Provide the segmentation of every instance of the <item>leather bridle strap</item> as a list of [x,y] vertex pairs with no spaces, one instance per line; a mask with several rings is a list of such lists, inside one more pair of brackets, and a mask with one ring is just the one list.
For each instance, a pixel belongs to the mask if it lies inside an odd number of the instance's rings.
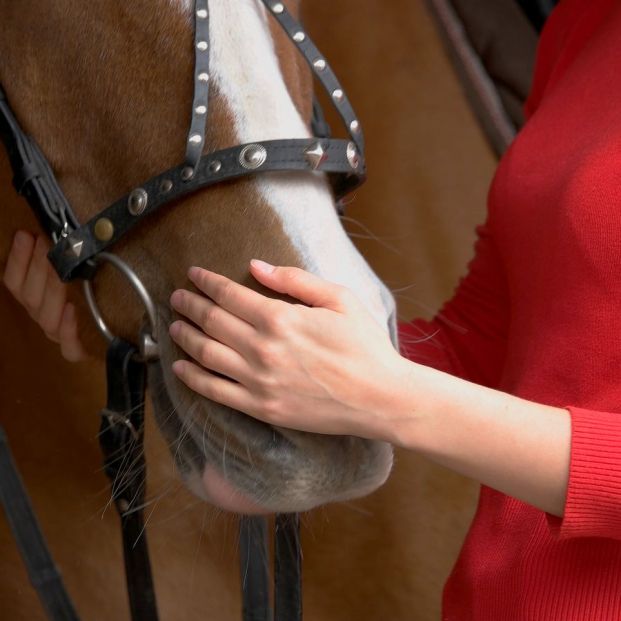
[[240,575],[242,591],[242,621],[272,621],[273,617],[269,599],[270,588],[269,581],[269,568],[267,520],[261,516],[240,516],[240,538],[239,549]]
[[339,115],[362,157],[364,156],[365,146],[363,133],[359,121],[349,100],[336,75],[324,57],[297,20],[289,13],[282,2],[271,0],[262,0],[263,4],[270,10],[277,21],[298,49],[331,99]]
[[297,621],[302,619],[302,562],[299,527],[299,514],[280,514],[276,516],[275,533],[274,601],[274,621]]
[[[95,256],[116,242],[149,215],[173,201],[205,188],[244,176],[254,171],[309,171],[309,164],[306,153],[320,144],[325,154],[325,160],[318,165],[317,169],[326,172],[340,172],[346,164],[353,173],[361,164],[359,156],[352,142],[345,140],[324,140],[314,138],[274,140],[236,146],[203,156],[197,170],[190,173],[184,164],[159,174],[121,198],[87,222],[61,239],[52,249],[48,256],[62,280],[68,281],[76,277],[88,277],[90,270],[85,275],[81,270],[82,266]],[[363,178],[358,175],[340,180],[339,192],[344,195],[362,182]],[[141,196],[143,202],[139,214],[129,207],[137,195]]]
[[14,174],[13,183],[15,190],[26,198],[44,231],[56,242],[61,232],[78,227],[78,223],[62,191],[59,186],[47,160],[33,139],[24,133],[16,120],[8,103],[5,92],[0,85],[0,138],[4,142]]
[[194,73],[194,90],[190,129],[187,141],[185,161],[187,167],[192,170],[196,169],[200,160],[204,147],[206,123],[208,115],[209,73],[209,62],[210,58],[209,47],[209,19],[208,0],[195,0],[195,17],[194,22],[195,26],[194,41],[195,58]]
[[298,514],[278,514],[275,519],[274,554],[274,612],[273,617],[269,601],[267,535],[266,519],[262,517],[242,517],[240,523],[240,560],[242,591],[242,621],[298,621],[302,619],[302,562]]
[[99,440],[104,459],[104,470],[111,482],[112,497],[121,521],[126,581],[132,621],[157,621],[157,611],[143,515],[143,507],[145,498],[146,472],[143,444],[145,391],[146,387],[146,372],[145,363],[137,359],[137,350],[135,346],[117,338],[109,346],[106,360],[107,382],[107,405],[101,412],[101,423]]
[[281,2],[262,0],[301,53],[328,94],[344,123],[351,140],[340,140],[329,138],[305,138],[265,141],[242,145],[202,155],[205,145],[205,128],[208,114],[209,56],[209,17],[207,0],[195,0],[195,64],[193,107],[184,163],[146,181],[81,226],[64,197],[48,164],[33,140],[25,135],[10,108],[4,94],[0,92],[0,136],[5,144],[15,173],[15,189],[25,195],[44,228],[56,243],[48,256],[62,279],[91,278],[95,271],[94,256],[114,243],[144,218],[171,202],[198,190],[245,176],[268,172],[291,171],[323,172],[329,175],[337,201],[365,181],[364,140],[360,124],[346,95],[330,66],[302,28]]
[[36,591],[49,619],[53,621],[78,621],[78,616],[64,586],[62,578],[51,556],[17,467],[12,456],[4,429],[0,425],[0,501],[28,573],[30,581]]

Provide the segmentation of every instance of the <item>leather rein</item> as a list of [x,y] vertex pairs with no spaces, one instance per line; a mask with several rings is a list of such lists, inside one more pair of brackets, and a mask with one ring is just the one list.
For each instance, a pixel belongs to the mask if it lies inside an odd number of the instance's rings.
[[[145,393],[148,375],[156,383],[161,378],[155,304],[134,269],[108,249],[142,220],[172,202],[197,191],[230,180],[266,172],[302,171],[327,173],[337,202],[365,181],[364,141],[360,124],[345,93],[325,58],[281,1],[260,0],[297,47],[334,104],[348,132],[349,140],[331,138],[318,104],[314,104],[313,137],[250,143],[203,154],[208,113],[210,42],[208,0],[194,0],[194,89],[190,124],[184,162],[145,181],[85,223],[80,223],[61,189],[48,162],[33,138],[24,133],[0,84],[0,137],[6,148],[14,174],[13,185],[18,193],[26,198],[41,226],[55,244],[47,256],[63,282],[82,278],[85,296],[99,329],[109,341],[107,357],[107,402],[101,413],[100,442],[104,458],[104,468],[111,482],[111,493],[121,521],[127,587],[132,621],[156,621],[158,617],[143,519],[146,476],[143,445]],[[267,571],[267,523],[265,518],[242,517],[240,525],[240,551],[243,621],[294,621],[302,619],[301,580],[301,552],[299,544],[299,517],[294,515],[276,515],[273,612]],[[0,498],[32,583],[50,620],[78,621],[79,617],[46,545],[21,478],[12,458],[5,433],[0,426]],[[108,262],[123,274],[144,303],[149,326],[142,330],[136,345],[115,337],[100,313],[90,284],[102,262]]]

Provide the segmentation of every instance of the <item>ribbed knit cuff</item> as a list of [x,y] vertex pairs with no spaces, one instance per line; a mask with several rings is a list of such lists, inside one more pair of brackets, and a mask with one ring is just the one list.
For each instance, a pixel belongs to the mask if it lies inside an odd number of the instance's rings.
[[550,518],[549,523],[553,531],[562,539],[581,537],[600,537],[621,539],[621,414],[588,410],[570,406],[566,408],[570,411],[572,424],[571,435],[570,474],[563,520]]

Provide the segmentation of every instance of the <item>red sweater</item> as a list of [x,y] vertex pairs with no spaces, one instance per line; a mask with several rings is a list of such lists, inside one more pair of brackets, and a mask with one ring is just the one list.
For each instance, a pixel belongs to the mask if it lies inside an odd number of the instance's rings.
[[[530,119],[500,163],[490,191],[487,222],[479,230],[475,256],[454,295],[432,322],[415,321],[402,327],[403,351],[409,358],[533,401],[570,409],[572,424],[570,476],[564,518],[556,518],[483,485],[476,514],[460,555],[444,590],[444,621],[621,621],[621,3],[614,0],[562,0],[548,22],[541,39],[533,89],[526,107]],[[432,340],[416,342],[421,336],[438,333]]]

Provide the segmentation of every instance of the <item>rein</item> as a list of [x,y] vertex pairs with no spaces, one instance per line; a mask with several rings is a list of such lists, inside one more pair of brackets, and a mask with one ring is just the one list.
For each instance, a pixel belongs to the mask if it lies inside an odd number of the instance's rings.
[[[313,137],[250,143],[203,154],[208,116],[210,43],[208,0],[194,0],[194,94],[184,162],[145,181],[86,222],[81,224],[63,193],[48,162],[33,138],[23,132],[0,84],[0,136],[6,148],[14,175],[13,186],[28,202],[43,229],[55,243],[47,256],[63,282],[82,278],[86,300],[99,329],[109,342],[106,364],[108,393],[106,407],[101,410],[100,442],[104,459],[104,469],[111,482],[111,496],[120,517],[130,611],[132,621],[157,621],[157,612],[142,511],[146,480],[146,467],[143,448],[146,377],[160,377],[156,309],[150,294],[131,267],[108,249],[142,220],[172,202],[197,191],[230,180],[266,172],[301,171],[327,173],[337,202],[365,181],[364,141],[360,124],[345,93],[325,58],[281,1],[260,0],[297,47],[328,94],[349,133],[349,140],[331,138],[319,106],[314,102]],[[295,514],[275,516],[274,613],[271,609],[267,566],[267,524],[264,517],[242,517],[240,523],[240,554],[243,621],[299,621],[302,617],[299,517]],[[5,433],[0,426],[0,498],[28,572],[49,619],[71,621],[79,619],[50,554],[11,455]],[[148,316],[148,326],[142,329],[136,344],[130,344],[114,336],[98,309],[91,285],[100,263],[107,262],[120,271],[139,295]]]

